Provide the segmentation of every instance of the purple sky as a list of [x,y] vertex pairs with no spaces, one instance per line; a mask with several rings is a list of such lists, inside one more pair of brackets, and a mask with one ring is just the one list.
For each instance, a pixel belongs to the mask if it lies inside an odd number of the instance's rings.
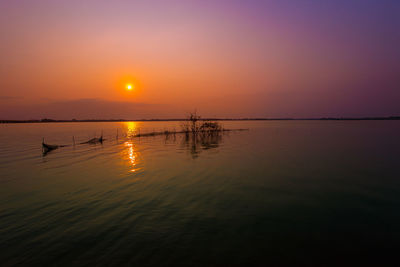
[[[1,0],[0,8],[0,119],[39,119],[44,117],[57,119],[118,118],[131,119],[181,117],[195,108],[204,116],[227,117],[339,117],[400,115],[400,1],[340,0],[332,1],[302,0],[262,1],[258,0],[226,1],[211,0],[153,1],[35,1]],[[129,83],[134,85],[134,90],[127,92],[124,87]]]

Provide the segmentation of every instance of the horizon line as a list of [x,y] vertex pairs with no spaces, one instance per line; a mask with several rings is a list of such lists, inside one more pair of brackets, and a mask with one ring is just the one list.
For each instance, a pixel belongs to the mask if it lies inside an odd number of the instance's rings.
[[[334,120],[400,120],[400,115],[396,116],[389,116],[367,117],[329,117],[307,118],[292,118],[288,117],[276,118],[262,118],[264,117],[256,118],[202,118],[199,120],[230,121],[242,121],[279,120]],[[68,119],[64,120],[43,118],[45,119],[16,120],[0,120],[0,124],[7,123],[49,123],[56,122],[60,123],[65,122],[118,122],[141,121],[186,121],[188,118],[177,118],[159,119],[155,118],[151,119]]]

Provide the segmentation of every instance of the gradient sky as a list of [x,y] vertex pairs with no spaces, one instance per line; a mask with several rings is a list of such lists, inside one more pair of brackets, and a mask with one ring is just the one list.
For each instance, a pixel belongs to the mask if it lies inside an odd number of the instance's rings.
[[[195,109],[204,116],[227,117],[335,117],[400,115],[400,1],[396,0],[284,0],[268,1],[254,0],[230,1],[206,0],[192,1],[188,0],[100,1],[40,1],[0,0],[0,119],[39,119],[44,117],[57,119],[118,118],[131,119],[184,117],[186,113]],[[135,90],[127,92],[124,85],[129,82],[134,84]]]

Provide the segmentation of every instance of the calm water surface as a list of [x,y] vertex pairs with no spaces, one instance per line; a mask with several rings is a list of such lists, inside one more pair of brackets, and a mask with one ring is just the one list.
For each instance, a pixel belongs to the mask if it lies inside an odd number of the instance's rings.
[[[225,128],[249,128],[249,131],[237,132],[206,138],[187,138],[183,135],[131,138],[140,129],[141,133],[175,128],[179,129],[180,122],[57,123],[37,124],[12,124],[0,125],[0,265],[49,265],[66,266],[77,265],[194,266],[237,265],[310,265],[395,264],[400,243],[400,121],[260,121],[256,122],[224,122]],[[42,136],[47,143],[72,145],[72,135],[78,143],[100,135],[101,130],[107,140],[101,145],[79,145],[60,148],[43,156],[41,152]]]

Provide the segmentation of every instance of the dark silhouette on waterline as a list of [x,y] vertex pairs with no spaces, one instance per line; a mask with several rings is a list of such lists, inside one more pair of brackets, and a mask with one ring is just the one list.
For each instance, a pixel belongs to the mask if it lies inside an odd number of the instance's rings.
[[[352,121],[363,120],[400,120],[400,116],[385,116],[383,117],[331,117],[309,118],[204,118],[199,120],[224,121],[287,121],[298,120],[302,121],[307,120],[323,120],[321,121],[329,120],[327,121],[334,120]],[[185,121],[185,119],[179,118],[172,118],[168,119],[78,119],[65,120],[49,119],[44,119],[38,120],[34,119],[30,120],[0,120],[0,124],[13,123],[60,123],[83,122],[121,122],[136,121],[140,122],[155,121]]]
[[[223,128],[219,122],[215,121],[201,119],[195,112],[190,114],[186,120],[182,122],[181,127],[181,131],[172,130],[156,131],[145,133],[141,133],[139,128],[137,133],[128,137],[132,138],[136,138],[158,136],[165,136],[167,140],[170,136],[174,136],[174,137],[178,134],[185,134],[185,140],[192,140],[193,145],[194,144],[199,142],[205,144],[208,139],[212,139],[219,136],[222,132],[243,131],[249,130],[248,128],[234,129],[227,129]],[[42,150],[44,157],[49,152],[59,148],[68,146],[70,145],[51,145],[45,143],[43,137],[42,146]],[[102,144],[106,139],[103,138],[103,131],[99,138],[95,137],[79,144]],[[72,137],[74,147],[76,145],[75,140],[75,136]],[[117,128],[117,135],[114,137],[117,141],[119,137]]]

